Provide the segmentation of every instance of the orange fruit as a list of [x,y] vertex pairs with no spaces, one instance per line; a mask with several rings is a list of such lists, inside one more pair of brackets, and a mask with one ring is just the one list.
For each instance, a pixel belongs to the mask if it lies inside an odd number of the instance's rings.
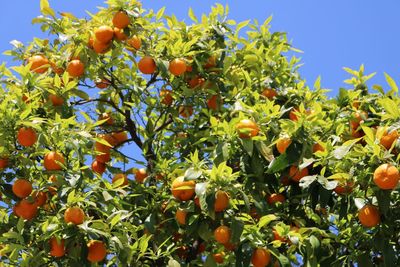
[[207,60],[207,61],[204,66],[205,69],[208,69],[216,67],[216,58],[213,54],[213,56],[210,56]]
[[111,135],[111,136],[114,140],[113,143],[114,141],[116,145],[120,145],[121,144],[128,140],[128,136],[126,131],[121,131],[119,132],[113,132]]
[[297,121],[298,119],[298,118],[296,114],[296,113],[300,112],[296,109],[292,109],[289,114],[289,119],[293,121]]
[[188,85],[189,83],[189,87],[193,89],[198,87],[202,87],[205,83],[205,79],[197,75],[195,76],[189,80]]
[[231,231],[229,227],[225,226],[219,226],[219,227],[215,229],[214,233],[214,237],[217,242],[221,244],[225,244],[229,243],[231,236]]
[[85,67],[83,63],[78,59],[73,59],[75,60],[70,61],[67,66],[67,71],[71,77],[79,77],[83,75],[85,70]]
[[0,158],[0,170],[3,169],[4,169],[8,166],[9,160],[8,158]]
[[275,90],[270,88],[266,88],[261,94],[265,97],[271,100],[278,95],[276,91]]
[[51,101],[52,105],[56,107],[57,106],[62,106],[64,102],[64,99],[62,97],[52,94],[49,95],[49,100]]
[[354,186],[354,182],[350,181],[343,184],[339,184],[335,187],[334,191],[338,194],[342,195],[347,194],[352,192]]
[[99,120],[106,120],[105,123],[105,124],[109,125],[113,125],[114,121],[110,114],[108,113],[102,113],[101,115],[100,113]]
[[184,181],[184,177],[182,176],[177,178],[172,182],[172,189],[171,189],[173,196],[177,199],[181,201],[186,201],[192,199],[195,193],[195,181],[192,180],[188,181]]
[[[124,174],[120,173],[115,175],[114,176],[112,180],[112,183],[115,184],[117,183],[121,185],[118,186],[125,186],[129,184],[129,182],[127,176]],[[121,182],[122,179],[122,184],[120,184]]]
[[100,89],[105,89],[109,87],[110,83],[108,80],[103,78],[103,79],[100,80],[102,81],[96,82],[96,87]]
[[98,54],[104,54],[108,52],[111,46],[111,42],[109,43],[105,43],[98,41],[100,40],[94,39],[93,44],[93,50]]
[[134,175],[135,173],[135,180],[139,183],[143,183],[145,179],[146,179],[148,175],[146,169],[144,168],[139,169],[135,170]]
[[293,165],[293,166],[290,167],[289,171],[289,175],[293,181],[299,182],[303,177],[308,176],[309,173],[307,168],[306,168],[299,170],[299,168],[298,167]]
[[274,240],[278,240],[282,242],[286,242],[287,241],[284,237],[280,236],[278,232],[274,229],[273,230],[273,238]]
[[221,103],[221,97],[220,99],[219,95],[214,95],[210,97],[207,101],[207,107],[210,109],[215,111],[218,110],[219,107]]
[[185,118],[188,118],[193,115],[193,107],[191,106],[187,106],[188,105],[184,106],[180,106],[179,109],[179,115]]
[[358,211],[358,217],[361,224],[366,227],[370,228],[376,226],[380,223],[381,219],[380,218],[380,214],[378,208],[375,206],[367,204],[368,205],[366,205]]
[[271,256],[269,251],[267,249],[263,248],[256,248],[253,252],[252,256],[251,261],[254,267],[265,267],[269,264],[271,260]]
[[386,190],[393,190],[397,186],[399,182],[400,176],[398,169],[394,166],[390,164],[382,164],[374,171],[373,180],[376,185],[381,189]]
[[351,129],[355,130],[359,127],[361,122],[366,119],[368,118],[368,114],[364,111],[357,111],[356,113],[355,111],[353,118],[350,119],[350,123]]
[[175,217],[177,221],[180,225],[185,225],[186,223],[186,221],[187,211],[186,211],[182,209],[178,209],[176,212]]
[[59,75],[63,74],[64,70],[64,68],[62,67],[57,66],[57,64],[53,62],[50,62],[50,65],[54,73],[55,73]]
[[46,170],[53,171],[61,170],[63,165],[65,164],[65,160],[62,154],[59,153],[54,151],[51,151],[46,154],[44,158],[44,166]]
[[284,138],[279,138],[276,144],[277,149],[280,154],[286,153],[285,152],[287,148],[288,147],[289,147],[292,142],[292,140],[290,138],[286,137]]
[[397,130],[394,130],[388,133],[387,130],[385,130],[383,135],[380,140],[380,144],[386,148],[386,149],[390,149],[393,143],[399,138],[399,134]]
[[214,261],[219,264],[222,264],[224,261],[225,254],[223,251],[218,253],[213,254]]
[[32,195],[35,200],[35,204],[39,207],[43,206],[47,201],[47,194],[45,192],[41,191],[34,191]]
[[111,161],[111,156],[110,152],[103,152],[99,155],[96,155],[95,158],[95,160],[102,163],[106,163],[110,161]]
[[139,71],[143,73],[144,74],[153,74],[156,70],[156,64],[153,58],[149,56],[144,56],[138,63],[138,67]]
[[215,197],[214,208],[215,212],[220,212],[225,210],[229,205],[229,195],[224,191],[218,190],[215,195]]
[[67,224],[70,223],[77,225],[84,223],[85,215],[82,209],[78,207],[69,207],[71,208],[67,208],[64,214],[64,220]]
[[30,70],[36,73],[43,73],[47,71],[49,67],[49,61],[45,56],[41,55],[33,55],[35,56],[31,56],[28,60],[29,61],[27,62],[32,64],[30,68]]
[[28,197],[32,192],[32,183],[25,179],[18,179],[13,183],[12,190],[13,192],[17,197],[22,198]]
[[102,26],[101,26],[94,31],[95,37],[96,40],[102,43],[109,43],[113,38],[114,34],[114,30],[109,26],[104,25]]
[[169,64],[169,69],[170,73],[176,76],[179,76],[185,73],[186,71],[186,64],[184,60],[182,59],[177,59],[179,58],[172,60]]
[[88,251],[87,260],[92,263],[95,263],[100,262],[104,260],[107,254],[106,246],[105,246],[104,242],[96,240],[90,240],[87,245],[88,249]]
[[313,153],[315,153],[319,151],[323,152],[324,150],[325,152],[325,149],[321,144],[317,143],[315,143],[312,148]]
[[23,199],[14,206],[13,210],[16,215],[17,216],[22,218],[26,220],[30,220],[34,218],[36,216],[37,212],[37,205],[33,202],[29,202],[28,200],[24,199]]
[[115,36],[117,40],[122,41],[127,40],[128,36],[124,33],[124,30],[116,27],[115,26],[113,30],[114,32],[114,36]]
[[133,36],[129,39],[128,38],[127,43],[128,45],[136,50],[139,50],[140,49],[142,45],[142,41],[141,41],[140,37],[139,37],[135,35]]
[[278,202],[283,203],[286,199],[284,195],[278,193],[274,193],[270,195],[267,198],[267,202],[270,204],[274,204]]
[[252,120],[246,119],[244,119],[242,120],[236,124],[236,129],[240,138],[245,139],[251,138],[258,135],[259,131],[258,125],[254,122]]
[[102,175],[106,170],[106,164],[102,162],[100,162],[96,160],[94,160],[91,165],[92,171],[100,175]]
[[17,139],[19,144],[26,147],[29,147],[35,144],[37,140],[37,135],[35,130],[31,128],[23,127],[19,129],[17,135]]
[[172,105],[173,100],[172,91],[167,89],[163,89],[160,91],[160,95],[161,103],[168,106]]
[[65,240],[62,239],[58,242],[56,237],[52,237],[49,241],[50,245],[50,255],[54,257],[61,257],[65,255]]
[[115,13],[113,18],[112,21],[113,25],[118,28],[123,29],[127,27],[130,23],[130,19],[127,13],[123,11],[119,11]]

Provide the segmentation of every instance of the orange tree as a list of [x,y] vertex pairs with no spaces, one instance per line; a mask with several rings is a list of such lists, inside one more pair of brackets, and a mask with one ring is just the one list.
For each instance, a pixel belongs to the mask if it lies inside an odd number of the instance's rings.
[[390,91],[376,84],[377,93],[369,93],[365,82],[374,75],[365,75],[363,66],[358,70],[344,69],[353,76],[345,82],[355,87],[351,90],[341,89],[336,99],[329,99],[317,80],[311,90],[297,74],[298,58],[288,59],[284,54],[293,49],[283,33],[269,31],[270,18],[262,23],[236,22],[227,18],[227,8],[217,5],[199,20],[191,9],[188,16],[194,21],[188,25],[173,16],[164,15],[164,10],[146,10],[135,0],[109,0],[106,7],[86,19],[79,19],[68,13],[55,14],[46,0],[40,2],[43,15],[33,20],[49,33],[50,39],[34,39],[30,44],[13,41],[14,48],[6,53],[20,63],[9,69],[1,65],[0,184],[1,197],[0,218],[0,261],[7,265],[30,266],[88,266],[92,264],[106,264],[110,266],[288,266],[302,263],[308,266],[376,265],[399,266],[400,201],[398,185],[398,131],[400,119],[398,89],[392,78],[386,75]]

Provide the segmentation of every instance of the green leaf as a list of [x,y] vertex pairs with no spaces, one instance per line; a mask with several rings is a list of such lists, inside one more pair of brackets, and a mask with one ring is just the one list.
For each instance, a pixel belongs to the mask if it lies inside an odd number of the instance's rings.
[[194,13],[194,12],[192,8],[189,8],[188,15],[189,17],[193,22],[198,23],[198,20],[195,14]]
[[278,217],[277,216],[273,214],[268,214],[270,215],[266,215],[262,217],[261,217],[258,223],[258,228],[261,228],[265,226],[270,224],[273,221],[278,219]]
[[69,204],[74,202],[76,201],[75,196],[75,190],[72,190],[68,195],[67,199],[67,203]]
[[239,32],[242,28],[243,28],[247,26],[250,22],[250,20],[246,20],[246,21],[241,22],[237,24],[236,31],[237,36]]
[[42,14],[45,15],[49,15],[54,18],[55,17],[55,13],[53,9],[50,6],[48,0],[40,0],[40,9]]
[[234,219],[231,225],[232,232],[231,239],[232,244],[233,243],[238,243],[240,240],[240,238],[244,229],[244,224],[242,221]]
[[391,89],[387,94],[390,95],[397,94],[398,92],[398,87],[395,81],[385,72],[385,74],[384,72],[385,78],[387,82]]
[[156,16],[156,20],[160,20],[161,19],[163,15],[165,10],[165,6],[163,7],[157,12]]

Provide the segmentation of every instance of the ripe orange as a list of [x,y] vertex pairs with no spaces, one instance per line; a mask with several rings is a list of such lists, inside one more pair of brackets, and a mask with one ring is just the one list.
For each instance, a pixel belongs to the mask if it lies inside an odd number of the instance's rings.
[[5,158],[0,158],[0,170],[3,169],[4,169],[8,166],[9,160],[8,158],[4,157]]
[[362,225],[369,228],[376,226],[380,223],[381,219],[380,218],[380,214],[378,208],[375,206],[367,204],[362,208],[359,210],[358,215],[359,220]]
[[215,229],[214,233],[214,237],[217,242],[221,244],[225,244],[229,243],[231,236],[231,231],[229,227],[225,226],[219,226],[219,227]]
[[64,70],[64,68],[59,66],[54,62],[50,62],[51,67],[54,73],[58,74],[59,75],[63,74]]
[[54,257],[61,257],[65,255],[65,240],[62,239],[58,242],[56,237],[52,237],[49,241],[50,245],[50,255]]
[[184,181],[184,177],[182,176],[177,178],[172,182],[172,189],[171,189],[173,196],[177,199],[181,201],[186,201],[192,199],[195,193],[195,181],[192,180],[188,181]]
[[28,196],[32,193],[32,183],[25,179],[17,179],[13,184],[12,189],[13,193],[18,197],[20,198],[24,198]]
[[88,251],[87,260],[92,263],[95,263],[103,261],[107,254],[106,246],[105,246],[104,242],[96,240],[90,240],[87,245],[88,249]]
[[276,144],[277,149],[280,154],[286,153],[285,152],[286,150],[292,142],[292,140],[290,138],[286,137],[284,138],[279,138]]
[[[101,143],[97,141],[96,141],[94,145],[94,147],[95,151],[105,153],[109,153],[111,149],[111,147],[105,144]],[[110,145],[112,145],[108,139],[110,139],[111,136],[107,136],[107,137],[104,135],[102,139],[106,140]]]
[[212,56],[210,56],[207,60],[206,64],[204,66],[205,69],[208,69],[216,67],[216,58],[213,54]]
[[220,212],[225,210],[229,205],[229,195],[224,191],[218,190],[215,195],[215,197],[214,208],[215,212]]
[[14,206],[13,210],[16,215],[17,216],[22,218],[26,220],[30,220],[32,219],[36,216],[37,212],[37,204],[36,206],[35,202],[30,202],[26,199],[23,199]]
[[394,130],[388,133],[387,130],[385,130],[383,135],[380,140],[380,144],[386,148],[386,149],[390,149],[393,143],[399,138],[399,134],[397,130]]
[[128,38],[127,43],[128,45],[136,50],[139,50],[141,48],[142,42],[140,38],[141,37],[139,37],[135,35],[133,36],[129,39]]
[[64,102],[64,99],[62,97],[52,94],[49,95],[49,100],[51,101],[52,105],[56,107],[57,106],[62,106]]
[[103,78],[103,79],[100,80],[102,81],[96,82],[96,87],[100,89],[104,89],[108,87],[109,87],[110,83],[108,80]]
[[347,182],[343,184],[339,184],[335,187],[334,191],[338,194],[342,195],[347,194],[352,192],[354,186],[354,182],[350,181]]
[[114,32],[114,36],[115,36],[117,40],[122,41],[127,40],[128,36],[124,33],[124,30],[116,27],[115,26],[113,30]]
[[121,131],[119,132],[113,132],[111,135],[111,136],[113,139],[112,143],[113,142],[115,142],[115,145],[119,145],[128,140],[128,136],[126,131]]
[[33,55],[35,56],[31,56],[28,60],[29,61],[27,62],[32,64],[30,68],[30,70],[36,73],[43,73],[47,71],[49,67],[49,61],[45,56],[41,55]]
[[393,190],[397,186],[399,182],[400,176],[398,169],[394,166],[390,164],[381,164],[374,172],[373,179],[375,184],[381,189],[388,190]]
[[85,66],[79,59],[75,59],[71,61],[70,61],[67,66],[67,71],[71,77],[79,77],[83,75],[85,70]]
[[297,121],[298,119],[297,115],[295,114],[299,111],[296,109],[292,109],[289,114],[289,119],[293,121]]
[[219,95],[214,95],[210,97],[207,101],[207,107],[210,109],[215,111],[218,110],[218,109],[221,104],[221,97],[220,99]]
[[175,217],[177,221],[180,225],[185,225],[186,223],[186,221],[187,211],[186,211],[182,209],[178,209],[176,212]]
[[64,219],[67,224],[70,223],[77,225],[84,223],[85,215],[82,209],[78,207],[69,207],[71,208],[67,208],[64,214]]
[[135,180],[139,183],[143,183],[145,179],[146,179],[148,175],[146,169],[144,168],[140,168],[142,169],[135,170],[134,175],[135,173]]
[[352,130],[356,130],[360,125],[360,124],[363,120],[368,118],[368,114],[364,111],[357,111],[356,113],[355,111],[354,117],[350,119],[350,125]]
[[273,238],[274,240],[278,240],[282,242],[286,242],[287,241],[286,238],[283,237],[279,235],[279,234],[274,228],[273,230]]
[[258,135],[259,130],[258,125],[254,122],[248,119],[244,119],[242,120],[236,124],[236,129],[240,138],[244,139],[251,138]]
[[139,71],[143,73],[144,74],[153,74],[156,70],[156,64],[153,58],[149,56],[144,56],[138,63],[138,67]]
[[102,154],[98,155],[95,156],[95,160],[102,163],[106,163],[110,161],[111,161],[111,156],[110,152],[102,152]]
[[286,199],[284,195],[278,193],[274,193],[270,195],[267,198],[267,202],[270,204],[274,204],[278,202],[283,203]]
[[45,192],[41,191],[34,191],[32,195],[35,200],[35,204],[39,207],[43,206],[47,201],[47,194]]
[[118,183],[120,187],[128,185],[129,183],[128,179],[126,175],[122,173],[121,173],[114,175],[114,176],[112,180],[113,185],[114,184]]
[[319,151],[323,152],[324,150],[325,152],[325,148],[319,143],[315,143],[312,148],[313,153],[315,153]]
[[179,58],[172,60],[169,65],[169,69],[170,73],[176,76],[179,76],[185,73],[186,71],[186,64],[184,60],[182,59],[177,59]]
[[160,95],[161,103],[168,106],[172,105],[173,100],[172,91],[167,89],[163,89],[160,91]]
[[102,113],[101,115],[100,113],[99,120],[106,120],[105,123],[105,124],[109,125],[113,125],[114,121],[110,114],[108,113]]
[[185,118],[188,118],[193,115],[193,107],[191,106],[187,106],[188,105],[184,106],[180,106],[179,109],[179,115]]
[[253,252],[252,256],[251,261],[254,267],[265,267],[269,264],[271,260],[271,256],[269,251],[267,249],[263,248],[256,248]]
[[188,81],[189,87],[192,89],[194,89],[198,87],[202,87],[205,83],[205,79],[197,75],[195,76]]
[[99,40],[95,39],[94,38],[93,45],[93,50],[98,54],[104,54],[108,52],[111,46],[111,42],[107,43],[100,42]]
[[214,261],[219,264],[222,264],[224,261],[225,254],[223,251],[218,253],[213,254]]
[[112,20],[113,25],[118,28],[123,29],[127,27],[130,23],[130,19],[126,12],[122,11],[118,11],[114,16]]
[[29,147],[35,144],[37,140],[37,135],[35,129],[23,127],[19,129],[17,135],[17,139],[20,145],[27,147]]
[[112,40],[114,35],[114,31],[110,26],[102,25],[94,31],[95,36],[96,40],[102,43],[108,43]]
[[53,171],[61,170],[63,165],[65,164],[65,160],[62,154],[59,153],[54,151],[51,151],[46,154],[44,158],[44,166],[46,170]]
[[263,96],[271,100],[278,95],[276,91],[275,90],[270,88],[266,88],[262,93]]
[[289,175],[293,181],[299,182],[303,177],[308,176],[309,173],[307,168],[306,168],[299,170],[299,168],[298,167],[293,165],[293,166],[290,167],[289,171]]
[[100,175],[102,175],[106,170],[106,164],[102,162],[100,162],[96,160],[94,160],[91,165],[92,171]]

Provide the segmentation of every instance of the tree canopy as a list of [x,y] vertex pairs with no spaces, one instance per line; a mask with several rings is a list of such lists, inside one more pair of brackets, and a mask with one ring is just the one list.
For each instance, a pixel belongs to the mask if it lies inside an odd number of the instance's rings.
[[303,264],[307,266],[396,266],[400,264],[400,207],[398,162],[400,118],[398,88],[394,80],[386,73],[387,87],[376,85],[369,89],[366,83],[374,74],[365,75],[363,66],[358,70],[344,69],[352,76],[344,82],[353,88],[348,90],[341,88],[336,98],[329,98],[318,77],[312,88],[298,75],[299,59],[291,55],[299,52],[288,41],[285,33],[270,31],[271,16],[263,22],[253,21],[236,22],[228,17],[229,6],[215,4],[208,15],[197,17],[193,10],[189,10],[190,23],[180,21],[175,16],[144,8],[137,0],[110,0],[88,19],[76,18],[72,13],[56,13],[46,0],[40,0],[42,15],[32,20],[50,35],[48,39],[34,38],[29,44],[12,41],[13,48],[5,53],[14,59],[13,66],[0,65],[0,115],[0,266],[90,266],[95,264],[109,266],[287,266]]

